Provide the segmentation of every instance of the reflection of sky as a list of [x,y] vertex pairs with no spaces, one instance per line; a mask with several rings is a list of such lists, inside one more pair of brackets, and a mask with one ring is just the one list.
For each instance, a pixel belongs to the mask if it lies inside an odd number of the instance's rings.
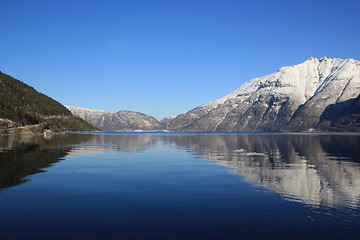
[[[150,135],[120,135],[96,135],[85,143],[80,145],[73,145],[69,155],[92,154],[101,154],[105,151],[114,150],[124,152],[137,152],[152,148],[160,142],[171,148],[175,147],[181,151],[186,151],[197,157],[203,158],[214,161],[214,163],[231,168],[231,172],[243,176],[246,181],[281,194],[289,200],[302,202],[307,204],[332,206],[337,205],[357,206],[360,202],[360,167],[358,162],[354,162],[351,151],[355,152],[359,136],[342,136],[330,135],[326,136],[305,134],[283,135],[270,135],[222,134]],[[339,141],[345,143],[346,147],[339,145]],[[331,149],[333,153],[325,151]]]
[[359,135],[325,135],[297,134],[291,135],[267,134],[263,135],[255,134],[251,135],[247,134],[197,134],[193,135],[189,134],[165,135],[97,135],[90,139],[86,144],[75,146],[70,154],[80,154],[101,153],[107,150],[116,150],[125,152],[132,151],[136,152],[151,148],[160,141],[167,146],[189,152],[196,157],[212,160],[216,163],[231,168],[231,172],[243,176],[246,181],[279,193],[292,201],[299,201],[316,206],[321,205],[329,206],[346,204],[354,207],[360,203],[360,165],[353,160],[351,151],[356,152]]
[[[281,194],[287,199],[293,201],[298,201],[315,206],[321,205],[330,206],[348,206],[358,208],[360,203],[360,186],[359,135],[347,136],[330,135],[322,136],[305,134],[286,135],[234,134],[199,134],[127,135],[123,134],[115,135],[102,135],[88,136],[82,140],[70,145],[71,141],[63,145],[67,150],[66,155],[75,157],[79,155],[106,154],[121,152],[143,152],[147,155],[151,154],[155,157],[165,153],[166,149],[177,149],[179,154],[186,152],[191,154],[196,158],[201,158],[209,160],[216,164],[230,168],[232,173],[240,175],[248,182]],[[25,138],[23,139],[13,139],[1,142],[1,149],[9,149],[17,144],[22,147],[35,142],[33,138]],[[156,150],[159,143],[162,147],[160,152]],[[27,147],[23,153],[29,153]],[[42,149],[48,149],[45,145]],[[36,147],[34,151],[40,151]]]

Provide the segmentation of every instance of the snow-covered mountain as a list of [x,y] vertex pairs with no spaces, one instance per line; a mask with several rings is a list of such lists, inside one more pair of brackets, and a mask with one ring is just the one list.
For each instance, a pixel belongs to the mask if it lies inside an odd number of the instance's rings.
[[130,111],[123,110],[116,113],[109,113],[103,110],[89,109],[77,107],[70,106],[66,106],[72,113],[72,114],[81,118],[87,121],[97,127],[105,131],[146,131],[159,130],[164,129],[164,126],[153,117],[138,112]]
[[282,130],[293,131],[311,130],[319,121],[322,114],[327,106],[356,98],[360,91],[360,62],[353,59],[323,58],[319,59],[312,57],[300,64],[281,68],[275,73],[250,80],[233,92],[217,100],[200,106],[186,113],[178,116],[169,123],[169,129],[175,131],[278,131]]
[[159,121],[159,122],[165,126],[167,126],[170,122],[172,120],[177,116],[167,116],[165,117]]
[[164,128],[162,124],[155,118],[139,112],[123,110],[116,113],[105,114],[100,116],[95,125],[106,131],[146,131],[159,130]]
[[92,124],[95,125],[100,116],[105,114],[109,114],[109,113],[103,110],[94,109],[90,109],[72,106],[64,106],[71,111],[73,115],[79,117]]

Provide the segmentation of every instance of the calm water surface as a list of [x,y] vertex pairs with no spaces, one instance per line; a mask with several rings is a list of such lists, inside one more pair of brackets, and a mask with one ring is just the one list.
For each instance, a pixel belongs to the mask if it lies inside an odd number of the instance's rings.
[[0,239],[196,239],[358,239],[360,235],[360,135],[312,134],[94,134],[70,134],[48,138],[31,136],[0,137]]

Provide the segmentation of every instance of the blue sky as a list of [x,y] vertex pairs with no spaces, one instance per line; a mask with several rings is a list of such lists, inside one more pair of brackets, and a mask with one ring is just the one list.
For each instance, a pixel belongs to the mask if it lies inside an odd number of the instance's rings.
[[0,0],[1,19],[0,24],[0,70],[32,86],[39,91],[50,96],[63,104],[90,108],[103,109],[110,112],[125,110],[139,111],[158,118],[183,113],[197,106],[219,98],[237,88],[250,79],[273,73],[281,67],[300,63],[312,56],[320,58],[325,56],[360,60],[360,1],[354,0],[333,1],[329,0],[245,1],[237,0],[143,0],[103,1]]

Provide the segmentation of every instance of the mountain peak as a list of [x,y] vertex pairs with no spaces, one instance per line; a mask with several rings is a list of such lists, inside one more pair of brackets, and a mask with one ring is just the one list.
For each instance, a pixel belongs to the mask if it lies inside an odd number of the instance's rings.
[[316,63],[325,62],[331,62],[331,61],[335,62],[340,61],[345,61],[349,59],[344,59],[331,57],[323,56],[325,57],[318,58],[311,56],[304,62],[311,61]]
[[311,56],[310,56],[308,60],[311,61],[318,61],[319,59],[315,57]]
[[172,120],[169,125],[171,130],[197,131],[279,131],[290,125],[286,130],[294,131],[301,130],[307,130],[313,128],[319,120],[320,115],[328,105],[344,101],[357,97],[360,87],[360,65],[358,60],[326,57],[320,58],[311,57],[306,61],[296,65],[284,67],[272,74],[250,80],[234,91],[217,100],[200,106]]

